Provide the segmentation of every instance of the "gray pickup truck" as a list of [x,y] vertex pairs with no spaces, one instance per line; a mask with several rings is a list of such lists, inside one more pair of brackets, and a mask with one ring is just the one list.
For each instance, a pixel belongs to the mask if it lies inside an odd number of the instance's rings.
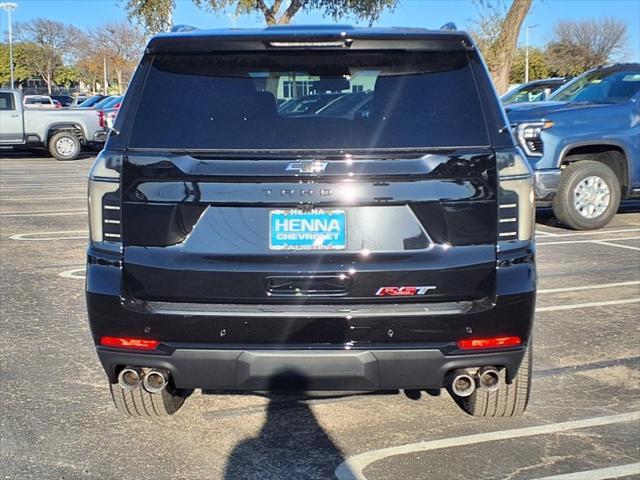
[[94,110],[68,109],[53,110],[49,109],[24,109],[21,94],[18,90],[0,89],[0,147],[31,148],[41,148],[48,149],[49,153],[58,160],[73,160],[77,158],[83,146],[88,147],[94,145],[99,146],[105,142],[108,133],[102,112]]

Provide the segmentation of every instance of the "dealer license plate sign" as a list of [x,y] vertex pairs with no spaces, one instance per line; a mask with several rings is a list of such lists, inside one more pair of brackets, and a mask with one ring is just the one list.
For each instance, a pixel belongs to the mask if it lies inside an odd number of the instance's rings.
[[307,211],[294,209],[290,210],[270,210],[270,230],[269,235],[270,243],[269,247],[273,250],[340,250],[346,248],[346,212],[342,210],[330,210],[318,209]]

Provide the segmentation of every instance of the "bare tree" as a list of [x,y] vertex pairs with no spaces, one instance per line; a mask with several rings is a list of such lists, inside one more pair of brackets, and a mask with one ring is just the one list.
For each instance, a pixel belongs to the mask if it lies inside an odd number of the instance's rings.
[[[105,24],[91,31],[89,35],[91,40],[91,49],[86,53],[90,56],[98,57],[101,64],[103,58],[107,60],[110,69],[113,70],[120,95],[124,86],[129,81],[142,54],[145,44],[145,34],[141,29],[126,22],[115,22]],[[96,64],[95,60],[87,63]]]
[[548,63],[552,71],[561,75],[575,75],[594,67],[605,64],[615,59],[623,50],[627,40],[627,25],[621,21],[609,18],[597,20],[589,20],[577,22],[560,22],[555,27],[555,34],[553,40],[548,44],[546,52],[548,59]]
[[76,67],[80,73],[82,80],[91,85],[92,91],[98,91],[98,83],[103,83],[103,59],[102,55],[91,47],[92,43],[91,41],[90,43],[86,44],[86,51],[82,53],[76,65]]
[[73,57],[83,37],[82,32],[75,27],[58,22],[41,18],[37,18],[27,22],[17,23],[16,28],[16,35],[18,39],[33,46],[33,53],[26,58],[26,67],[40,75],[47,85],[48,92],[51,93],[56,71],[62,67],[64,60]]
[[[375,22],[384,10],[395,8],[398,0],[191,0],[199,7],[205,8],[216,13],[221,13],[231,9],[238,15],[260,13],[268,25],[281,24],[288,24],[300,10],[318,10],[327,16],[336,19],[351,15],[357,18]],[[175,0],[126,0],[126,6],[130,17],[138,20],[151,33],[168,30],[172,24],[172,16],[175,5]]]
[[474,39],[487,64],[489,70],[493,72],[495,70],[499,36],[507,11],[503,11],[495,6],[488,6],[483,3],[483,8],[480,12],[480,16],[478,20],[473,21],[470,29],[470,33]]
[[514,0],[501,27],[498,39],[498,48],[496,54],[496,66],[493,72],[495,84],[497,89],[501,94],[507,91],[509,84],[509,77],[515,51],[517,47],[517,43],[522,24],[530,9],[533,0]]
[[500,4],[493,3],[489,0],[478,0],[478,2],[488,13],[484,14],[476,26],[472,33],[487,63],[496,87],[499,93],[504,93],[508,90],[510,73],[521,27],[523,22],[531,7],[532,0],[514,0],[506,14],[499,10]]

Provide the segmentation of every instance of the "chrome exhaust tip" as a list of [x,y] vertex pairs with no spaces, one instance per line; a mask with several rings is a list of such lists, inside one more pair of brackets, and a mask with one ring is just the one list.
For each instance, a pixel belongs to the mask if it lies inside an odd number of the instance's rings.
[[500,373],[498,369],[494,367],[482,367],[478,372],[478,382],[481,389],[488,391],[495,391],[499,389],[501,385]]
[[155,394],[160,393],[166,386],[168,382],[169,376],[167,371],[162,369],[150,369],[144,376],[143,381],[143,386],[146,391],[150,393]]
[[118,382],[121,387],[125,390],[130,391],[134,390],[139,387],[143,376],[143,372],[141,368],[137,367],[132,367],[128,366],[121,370],[118,376]]
[[463,370],[458,370],[453,372],[451,383],[451,389],[456,396],[463,397],[467,397],[473,394],[474,390],[475,392],[476,384],[474,378],[465,371]]

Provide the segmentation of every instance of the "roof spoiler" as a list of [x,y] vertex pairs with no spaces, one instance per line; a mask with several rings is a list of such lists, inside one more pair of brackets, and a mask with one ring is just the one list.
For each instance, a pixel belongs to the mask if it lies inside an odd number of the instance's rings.
[[456,24],[452,22],[447,22],[449,23],[446,23],[440,27],[440,30],[449,31],[456,31],[458,30]]

